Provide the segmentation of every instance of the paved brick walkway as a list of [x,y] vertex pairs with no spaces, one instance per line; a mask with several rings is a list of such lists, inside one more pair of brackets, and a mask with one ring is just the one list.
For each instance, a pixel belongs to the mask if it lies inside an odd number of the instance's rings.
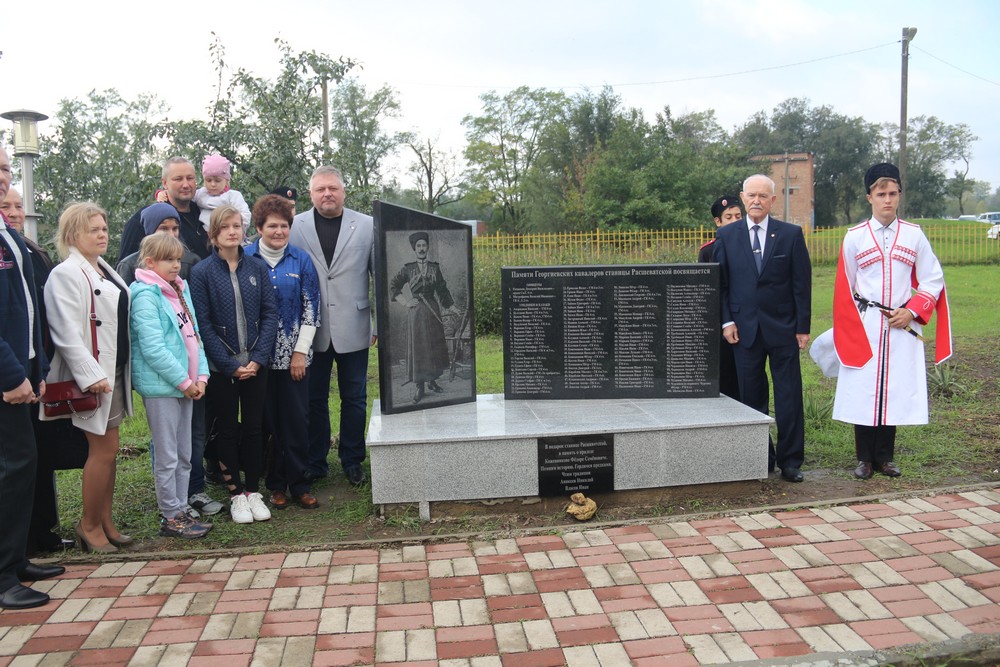
[[869,504],[743,515],[706,520],[638,525],[480,542],[169,561],[114,562],[71,566],[63,577],[35,585],[51,594],[55,601],[40,609],[0,613],[0,665],[303,665],[401,664],[452,667],[720,664],[822,653],[883,649],[1000,632],[1000,489]]

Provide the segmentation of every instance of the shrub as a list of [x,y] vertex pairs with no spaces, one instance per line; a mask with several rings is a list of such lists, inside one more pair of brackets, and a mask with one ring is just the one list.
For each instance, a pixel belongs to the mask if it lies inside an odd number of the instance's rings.
[[956,368],[952,365],[948,363],[941,363],[930,368],[928,372],[928,387],[933,396],[948,397],[953,396],[966,392],[965,386],[957,381],[957,375]]

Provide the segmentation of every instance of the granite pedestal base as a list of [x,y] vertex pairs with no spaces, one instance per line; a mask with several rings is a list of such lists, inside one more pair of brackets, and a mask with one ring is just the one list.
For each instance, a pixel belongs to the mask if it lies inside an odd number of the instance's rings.
[[614,490],[637,489],[767,478],[767,437],[772,419],[729,398],[578,400],[506,400],[502,394],[479,395],[476,402],[417,412],[383,415],[374,404],[367,438],[371,468],[372,495],[374,504],[421,503],[421,516],[429,517],[429,502],[535,496],[539,492],[538,437],[601,433],[614,433]]

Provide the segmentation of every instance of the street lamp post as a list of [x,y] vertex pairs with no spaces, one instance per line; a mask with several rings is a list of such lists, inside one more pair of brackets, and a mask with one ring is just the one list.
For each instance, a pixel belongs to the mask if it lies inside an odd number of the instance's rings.
[[[899,145],[899,165],[901,183],[905,184],[906,168],[907,113],[907,91],[909,44],[917,34],[917,28],[906,27],[902,28],[902,59],[901,82],[900,122]],[[905,209],[905,187],[900,195],[898,211],[898,216],[903,218]]]
[[37,223],[41,216],[36,213],[34,203],[33,170],[33,159],[40,155],[37,128],[37,122],[49,119],[46,115],[33,111],[21,109],[2,113],[0,117],[13,121],[13,155],[22,159],[22,193],[25,211],[25,236],[37,242]]

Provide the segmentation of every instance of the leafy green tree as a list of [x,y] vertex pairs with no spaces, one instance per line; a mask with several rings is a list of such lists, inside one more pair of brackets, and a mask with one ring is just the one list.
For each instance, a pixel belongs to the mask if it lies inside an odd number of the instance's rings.
[[242,190],[249,200],[282,185],[305,189],[310,174],[315,167],[332,159],[332,153],[322,140],[323,117],[322,92],[324,82],[340,82],[356,62],[342,57],[337,59],[312,51],[295,52],[286,41],[275,39],[279,55],[280,72],[272,79],[262,77],[242,67],[230,68],[222,43],[216,38],[210,47],[219,81],[217,98],[208,109],[208,120],[181,121],[168,124],[169,153],[185,156],[198,164],[205,155],[217,150],[234,164],[233,187]]
[[965,194],[973,191],[976,181],[967,177],[971,167],[972,151],[972,144],[979,139],[966,124],[960,123],[952,127],[948,143],[953,160],[964,165],[964,169],[956,169],[953,173],[953,178],[948,180],[946,184],[947,192],[957,200],[959,216],[965,213],[964,200]]
[[589,90],[568,99],[564,116],[548,124],[541,139],[541,148],[538,161],[525,180],[526,210],[524,225],[527,229],[544,232],[594,229],[594,224],[586,218],[584,203],[584,179],[601,150],[606,146],[622,116],[621,100],[609,86],[596,95]]
[[160,119],[167,109],[161,101],[150,95],[141,95],[131,101],[124,100],[115,89],[91,91],[85,99],[65,99],[61,101],[47,132],[40,137],[40,156],[34,164],[34,181],[36,193],[36,207],[48,229],[41,236],[50,237],[61,210],[72,201],[95,201],[107,210],[112,240],[108,247],[116,248],[123,223],[139,208],[150,203],[160,176],[160,154],[156,144],[164,132]]
[[335,145],[334,160],[347,180],[347,202],[349,207],[364,211],[371,211],[371,201],[379,196],[384,185],[382,171],[385,159],[396,152],[400,146],[412,140],[412,134],[408,132],[391,132],[386,130],[384,124],[385,120],[399,118],[400,108],[395,91],[386,85],[370,93],[365,86],[354,79],[345,80],[334,90],[331,101],[331,118],[330,133]]
[[407,144],[416,158],[409,166],[409,172],[415,178],[419,200],[419,208],[433,214],[438,208],[457,201],[463,197],[463,186],[461,169],[454,155],[440,148],[435,140],[427,138],[419,141],[411,141]]
[[658,187],[663,188],[677,212],[662,224],[666,227],[685,227],[710,222],[709,205],[722,194],[738,192],[742,181],[757,169],[747,162],[745,150],[731,143],[726,133],[716,120],[714,111],[692,112],[675,116],[667,106],[657,117],[652,134],[652,140],[659,150],[659,157],[656,163]]
[[[904,187],[906,191],[904,215],[908,217],[939,217],[944,215],[947,189],[947,179],[946,164],[958,158],[959,140],[955,138],[962,130],[957,126],[948,125],[936,117],[922,115],[908,119],[907,144],[907,161]],[[898,134],[898,125],[886,124],[885,134],[892,132],[894,136]],[[890,153],[898,160],[898,149]]]
[[[908,119],[906,169],[904,186],[905,192],[905,209],[902,214],[908,217],[939,217],[945,214],[947,207],[947,196],[950,191],[955,195],[973,190],[974,182],[956,184],[955,180],[964,181],[972,158],[971,145],[978,139],[965,124],[950,125],[933,116],[920,116]],[[898,162],[898,124],[883,123],[878,140],[878,150],[882,159]],[[956,172],[950,184],[946,167],[953,162],[964,162],[967,167],[964,173]]]
[[467,144],[465,155],[470,167],[470,182],[475,202],[495,206],[500,216],[498,228],[507,231],[522,231],[525,212],[525,179],[534,167],[542,149],[541,139],[548,125],[559,120],[564,112],[567,100],[564,94],[543,89],[531,89],[524,85],[501,97],[494,91],[480,95],[484,107],[479,116],[467,115],[462,121],[466,129]]
[[609,141],[593,153],[582,183],[583,216],[590,227],[647,228],[655,229],[687,227],[706,223],[709,204],[721,194],[735,189],[740,181],[752,171],[739,147],[734,147],[717,121],[713,111],[676,115],[666,106],[651,126],[635,108],[619,115]]
[[859,117],[852,118],[836,113],[830,106],[810,107],[807,99],[791,98],[780,103],[770,115],[762,111],[753,115],[747,123],[736,132],[735,139],[749,154],[780,154],[786,152],[808,152],[814,155],[815,218],[817,226],[830,226],[836,224],[852,224],[864,208],[863,174],[876,158],[879,136],[879,128]]

